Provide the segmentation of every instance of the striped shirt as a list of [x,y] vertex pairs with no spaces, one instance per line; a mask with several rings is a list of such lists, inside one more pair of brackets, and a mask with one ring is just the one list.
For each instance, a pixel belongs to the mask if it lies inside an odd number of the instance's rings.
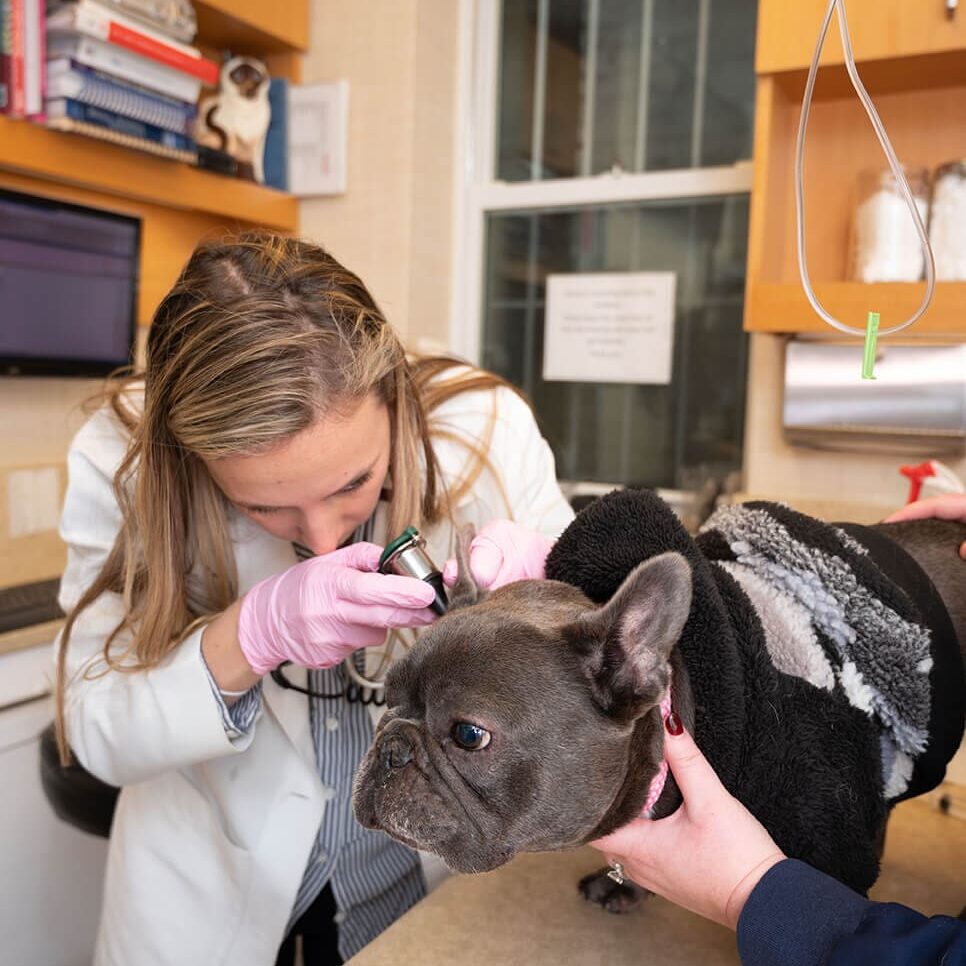
[[[318,694],[339,694],[335,698],[306,697],[317,764],[326,807],[286,929],[286,933],[329,882],[338,908],[339,952],[347,960],[425,895],[426,887],[418,854],[380,832],[364,828],[355,821],[351,805],[352,785],[355,772],[372,741],[372,722],[366,704],[348,701],[342,696],[350,679],[341,665],[308,672],[308,689]],[[229,707],[211,678],[227,734],[232,738],[250,732],[261,709],[261,681]],[[353,542],[372,539],[372,518],[353,535]],[[309,548],[292,544],[300,560],[313,556]]]

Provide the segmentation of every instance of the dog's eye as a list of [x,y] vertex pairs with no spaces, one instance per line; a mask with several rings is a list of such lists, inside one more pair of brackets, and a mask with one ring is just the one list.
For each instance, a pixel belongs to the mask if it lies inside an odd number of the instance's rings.
[[451,734],[456,744],[467,750],[479,750],[486,747],[491,739],[490,733],[481,727],[468,722],[457,722],[452,729]]

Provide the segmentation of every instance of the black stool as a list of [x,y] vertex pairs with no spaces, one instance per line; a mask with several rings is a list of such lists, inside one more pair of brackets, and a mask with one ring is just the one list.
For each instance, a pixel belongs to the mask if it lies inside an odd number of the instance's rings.
[[40,734],[40,777],[45,796],[59,818],[87,833],[107,838],[110,833],[111,825],[120,789],[98,779],[81,766],[74,758],[67,767],[60,764],[54,723]]

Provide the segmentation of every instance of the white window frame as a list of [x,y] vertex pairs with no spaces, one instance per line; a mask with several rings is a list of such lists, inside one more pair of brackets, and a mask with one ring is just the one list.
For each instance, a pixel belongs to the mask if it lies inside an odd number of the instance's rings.
[[[666,199],[693,199],[752,192],[752,162],[748,160],[725,166],[679,169],[640,173],[607,173],[594,176],[508,183],[495,179],[497,104],[499,87],[501,0],[460,0],[456,142],[454,157],[453,273],[449,341],[452,351],[475,364],[481,363],[486,214],[502,210],[550,210],[561,206],[572,207]],[[699,44],[706,43],[711,0],[701,0],[699,15]],[[535,137],[542,137],[542,119],[535,110]],[[537,53],[538,86],[542,84],[541,51]],[[702,98],[696,97],[695,111],[703,110]],[[588,111],[584,112],[585,124],[593,123]],[[642,0],[646,11],[654,0]],[[550,0],[540,0],[544,12]]]

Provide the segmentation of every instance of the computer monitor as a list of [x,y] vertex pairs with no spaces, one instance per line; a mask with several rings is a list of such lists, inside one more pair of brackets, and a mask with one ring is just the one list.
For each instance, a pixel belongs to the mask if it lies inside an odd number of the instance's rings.
[[100,376],[131,362],[135,335],[141,225],[137,218],[0,189],[0,375]]

